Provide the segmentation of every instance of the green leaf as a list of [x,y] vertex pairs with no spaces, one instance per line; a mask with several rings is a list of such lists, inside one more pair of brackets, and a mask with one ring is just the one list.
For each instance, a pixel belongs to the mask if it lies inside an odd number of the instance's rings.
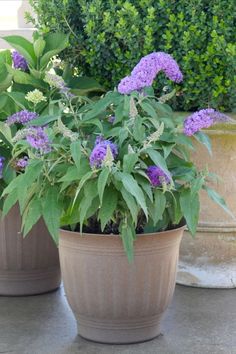
[[31,187],[33,183],[40,175],[42,173],[43,161],[39,160],[35,160],[37,161],[32,161],[27,167],[24,174],[22,174],[22,179],[21,177],[20,181],[17,186],[17,191],[20,209],[21,213],[23,213],[23,210],[27,201],[30,195],[26,192],[29,188],[30,185]]
[[[57,120],[58,120],[59,116],[60,115],[43,115],[38,118],[34,119],[34,126],[41,126],[48,125],[48,124]],[[29,126],[33,124],[32,123],[28,123]]]
[[79,179],[78,174],[78,170],[76,166],[70,166],[67,170],[65,175],[59,179],[59,182],[70,182],[75,181]]
[[145,214],[147,219],[148,219],[148,214],[147,207],[143,191],[142,190],[139,186],[135,179],[130,175],[126,173],[119,173],[122,182],[124,187],[128,192],[134,196],[137,202],[143,210]]
[[187,223],[188,228],[191,234],[195,235],[197,227],[199,215],[200,208],[199,195],[197,194],[192,195],[191,191],[190,189],[186,189],[182,191],[181,190],[180,199],[180,204],[181,210]]
[[140,105],[143,110],[151,117],[155,119],[158,119],[157,113],[155,109],[152,106],[152,105],[146,102],[141,102],[141,104]]
[[105,187],[107,183],[108,177],[110,172],[108,168],[104,168],[100,174],[99,173],[98,182],[98,192],[101,205],[103,200],[103,195]]
[[13,36],[6,36],[2,38],[20,53],[27,61],[30,65],[34,67],[36,63],[36,57],[34,51],[33,44],[23,37],[17,35]]
[[25,98],[25,94],[21,92],[7,92],[6,95],[12,100],[13,100],[17,107],[21,108],[22,110],[27,109],[28,109],[28,103],[26,99]]
[[46,193],[43,200],[43,205],[42,212],[45,223],[52,237],[56,244],[58,244],[59,232],[60,223],[60,219],[62,212],[62,207],[58,199],[59,195],[59,191],[57,187],[55,186],[50,186],[46,192]]
[[68,46],[68,35],[66,34],[61,33],[57,32],[59,33],[50,33],[44,37],[44,39],[46,43],[44,50],[43,55],[40,60],[40,67],[44,69],[47,65],[50,59],[51,58],[59,53],[63,50]]
[[135,237],[135,231],[133,227],[127,223],[126,222],[122,222],[120,226],[120,231],[123,243],[124,248],[128,259],[129,264],[130,263],[133,261],[134,255],[134,248],[133,244]]
[[34,51],[37,58],[39,58],[42,54],[44,50],[46,43],[42,37],[37,38],[33,44]]
[[17,194],[15,190],[13,190],[13,192],[9,194],[6,198],[4,202],[2,214],[2,217],[6,216],[10,210],[16,203],[18,198]]
[[45,82],[44,84],[44,81],[34,78],[33,76],[25,72],[15,69],[10,66],[6,64],[7,69],[9,73],[13,76],[13,79],[16,83],[21,84],[27,85],[31,85],[37,88],[45,89],[47,86]]
[[27,211],[25,215],[23,215],[23,223],[24,227],[23,236],[24,237],[30,232],[32,228],[38,221],[42,215],[42,211],[41,202],[38,198],[34,197],[36,198],[32,199],[27,207]]
[[210,155],[212,155],[212,151],[210,137],[209,139],[208,135],[200,131],[196,133],[192,136],[194,136],[196,140],[205,145]]
[[84,221],[85,221],[87,214],[91,206],[93,201],[97,196],[98,195],[97,190],[97,182],[96,180],[92,180],[88,182],[87,182],[84,188],[84,197],[81,202],[79,207],[80,221],[80,232],[82,233]]
[[131,173],[133,169],[139,158],[138,154],[134,153],[130,153],[126,155],[125,155],[123,159],[123,171],[127,173]]
[[205,189],[209,197],[222,208],[235,220],[236,219],[235,215],[231,212],[227,206],[226,202],[225,201],[216,191],[206,185],[202,188]]
[[5,122],[0,121],[0,133],[2,133],[2,134],[7,142],[7,145],[11,146],[12,145],[11,143],[12,139],[12,135],[10,127],[5,124]]
[[79,141],[75,141],[71,143],[70,148],[70,152],[71,150],[72,157],[75,163],[78,170],[80,169],[81,152],[81,142]]
[[130,211],[134,224],[137,225],[137,219],[139,211],[139,208],[134,198],[126,189],[122,188],[120,191],[124,200],[128,207],[128,208]]
[[90,171],[88,172],[84,175],[83,176],[80,181],[79,185],[76,191],[73,203],[73,206],[78,196],[86,181],[87,181],[92,177],[94,172],[92,171]]
[[163,215],[166,205],[166,198],[162,191],[156,189],[154,193],[154,200],[152,204],[150,201],[148,205],[150,214],[153,221],[154,227],[160,219],[161,221],[163,216]]
[[102,204],[98,214],[98,217],[101,222],[101,227],[102,231],[103,231],[106,225],[111,219],[117,207],[118,198],[118,194],[116,190],[111,186],[107,187],[106,186],[105,192],[103,198]]
[[70,79],[68,84],[69,86],[72,90],[72,92],[77,94],[78,95],[87,95],[92,92],[105,92],[105,90],[95,79],[88,77],[82,76],[84,77],[74,77]]
[[6,51],[0,51],[0,91],[4,91],[11,85],[12,81],[12,74],[11,76],[8,72],[5,64],[7,64],[11,65],[12,61],[11,56],[11,52],[8,50],[4,50]]

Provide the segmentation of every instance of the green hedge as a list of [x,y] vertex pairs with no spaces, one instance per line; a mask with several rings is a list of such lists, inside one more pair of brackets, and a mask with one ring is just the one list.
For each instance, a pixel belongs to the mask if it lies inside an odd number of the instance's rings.
[[[173,55],[180,65],[185,77],[184,83],[179,86],[180,94],[175,103],[175,108],[181,110],[192,110],[205,107],[209,105],[222,110],[231,111],[236,110],[236,21],[235,0],[168,0],[132,0],[126,1],[116,0],[31,0],[31,4],[38,16],[38,26],[43,32],[63,30],[71,33],[70,40],[71,46],[64,54],[63,58],[71,61],[85,74],[95,77],[102,84],[111,89],[121,78],[128,74],[132,68],[142,56],[153,51],[164,51]],[[161,75],[157,82],[157,88],[166,85],[172,85]]]

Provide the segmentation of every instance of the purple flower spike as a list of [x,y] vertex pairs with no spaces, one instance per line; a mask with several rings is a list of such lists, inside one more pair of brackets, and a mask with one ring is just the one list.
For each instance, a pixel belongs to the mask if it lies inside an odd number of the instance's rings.
[[[108,140],[102,140],[101,141],[102,137],[98,137],[96,140],[94,149],[92,151],[90,157],[90,165],[93,169],[93,167],[97,167],[97,168],[101,167],[102,163],[104,160],[106,156],[107,152],[107,146],[109,146],[111,150],[114,159],[118,154],[118,152],[117,145]],[[99,140],[100,138],[100,142]]]
[[2,178],[2,176],[4,165],[5,158],[1,156],[0,157],[0,178]]
[[154,52],[142,58],[138,64],[136,65],[131,73],[131,76],[128,76],[121,80],[118,86],[118,92],[122,94],[128,94],[135,90],[139,91],[146,87],[151,86],[157,74],[162,70],[168,78],[173,81],[178,83],[183,80],[183,76],[177,63],[169,54],[162,52]]
[[21,169],[25,169],[25,168],[28,164],[28,156],[24,156],[24,157],[18,160],[16,164],[16,166],[20,168]]
[[51,151],[50,142],[47,134],[46,133],[44,128],[40,127],[32,127],[27,134],[26,137],[27,142],[34,148],[37,149],[41,150],[43,153],[47,153]]
[[169,184],[171,180],[170,178],[160,167],[156,166],[149,166],[147,170],[147,174],[149,178],[151,183],[154,187],[158,187],[163,185],[165,182],[165,184]]
[[6,121],[6,124],[10,126],[11,125],[15,123],[25,124],[37,118],[38,118],[39,115],[37,113],[28,111],[27,110],[23,110],[18,112],[8,117]]
[[220,122],[225,122],[229,120],[230,120],[230,118],[224,114],[221,113],[213,109],[209,108],[207,109],[203,109],[194,113],[185,119],[184,124],[184,134],[188,136],[192,136],[193,135],[197,132],[204,128],[208,128],[214,124]]
[[19,69],[23,71],[27,71],[28,69],[28,64],[26,60],[19,52],[15,51],[13,51],[12,56],[13,61],[13,65],[15,69]]

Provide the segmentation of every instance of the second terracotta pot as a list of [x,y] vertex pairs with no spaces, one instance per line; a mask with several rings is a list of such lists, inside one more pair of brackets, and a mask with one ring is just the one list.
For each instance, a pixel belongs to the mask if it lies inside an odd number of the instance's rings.
[[145,341],[160,335],[160,321],[164,312],[171,301],[175,286],[176,273],[179,251],[179,247],[184,227],[178,229],[160,233],[138,235],[135,244],[135,257],[133,263],[129,264],[123,249],[121,238],[115,235],[100,235],[86,234],[82,236],[79,233],[61,230],[59,246],[60,260],[64,285],[67,298],[70,305],[78,322],[78,331],[81,336],[94,341],[105,343],[132,343]]
[[42,219],[33,227],[29,234],[24,239],[20,232],[21,228],[21,219],[18,206],[14,206],[6,217],[0,221],[0,295],[13,296],[33,295],[48,292],[57,289],[60,285],[61,280],[58,250],[49,233]]

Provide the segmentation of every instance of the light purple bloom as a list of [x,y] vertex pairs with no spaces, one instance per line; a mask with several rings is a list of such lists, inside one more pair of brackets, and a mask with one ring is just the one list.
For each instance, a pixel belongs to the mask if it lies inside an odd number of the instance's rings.
[[116,118],[114,117],[116,116],[111,116],[108,118],[108,122],[112,124],[114,123]]
[[13,65],[15,69],[21,69],[23,71],[27,71],[28,69],[28,64],[26,60],[19,52],[15,51],[13,51],[12,56],[13,61]]
[[24,156],[23,158],[18,159],[17,163],[16,161],[16,166],[22,169],[24,169],[28,164],[28,160],[29,160],[28,156]]
[[101,167],[102,163],[104,160],[106,156],[107,152],[107,146],[109,146],[111,150],[114,159],[118,154],[118,152],[117,145],[108,140],[103,140],[103,138],[101,137],[97,137],[95,144],[95,146],[91,153],[90,158],[90,166],[93,167]]
[[151,183],[154,187],[158,187],[163,185],[165,182],[165,184],[169,184],[171,180],[170,176],[167,175],[160,167],[156,166],[149,166],[147,170],[147,174],[149,178]]
[[25,124],[37,118],[38,118],[39,115],[37,113],[26,110],[22,110],[22,111],[17,112],[14,114],[8,117],[6,121],[6,124],[10,126],[11,125],[15,123]]
[[203,109],[194,113],[185,119],[184,124],[184,134],[188,136],[192,136],[193,135],[197,132],[204,128],[208,128],[214,124],[218,122],[224,122],[229,120],[230,118],[223,114],[211,108],[207,108],[209,109]]
[[118,92],[122,94],[128,94],[135,90],[139,91],[143,89],[144,87],[151,86],[157,74],[162,70],[168,78],[173,81],[178,83],[183,80],[183,76],[177,63],[169,54],[162,52],[154,52],[142,58],[138,64],[136,65],[131,73],[131,76],[128,76],[122,79],[118,86]]
[[4,165],[5,158],[1,156],[0,157],[0,178],[2,178],[2,176]]
[[33,148],[41,150],[44,153],[50,152],[51,150],[49,138],[45,131],[45,129],[41,127],[34,127],[30,128],[26,136],[26,139],[27,141]]

